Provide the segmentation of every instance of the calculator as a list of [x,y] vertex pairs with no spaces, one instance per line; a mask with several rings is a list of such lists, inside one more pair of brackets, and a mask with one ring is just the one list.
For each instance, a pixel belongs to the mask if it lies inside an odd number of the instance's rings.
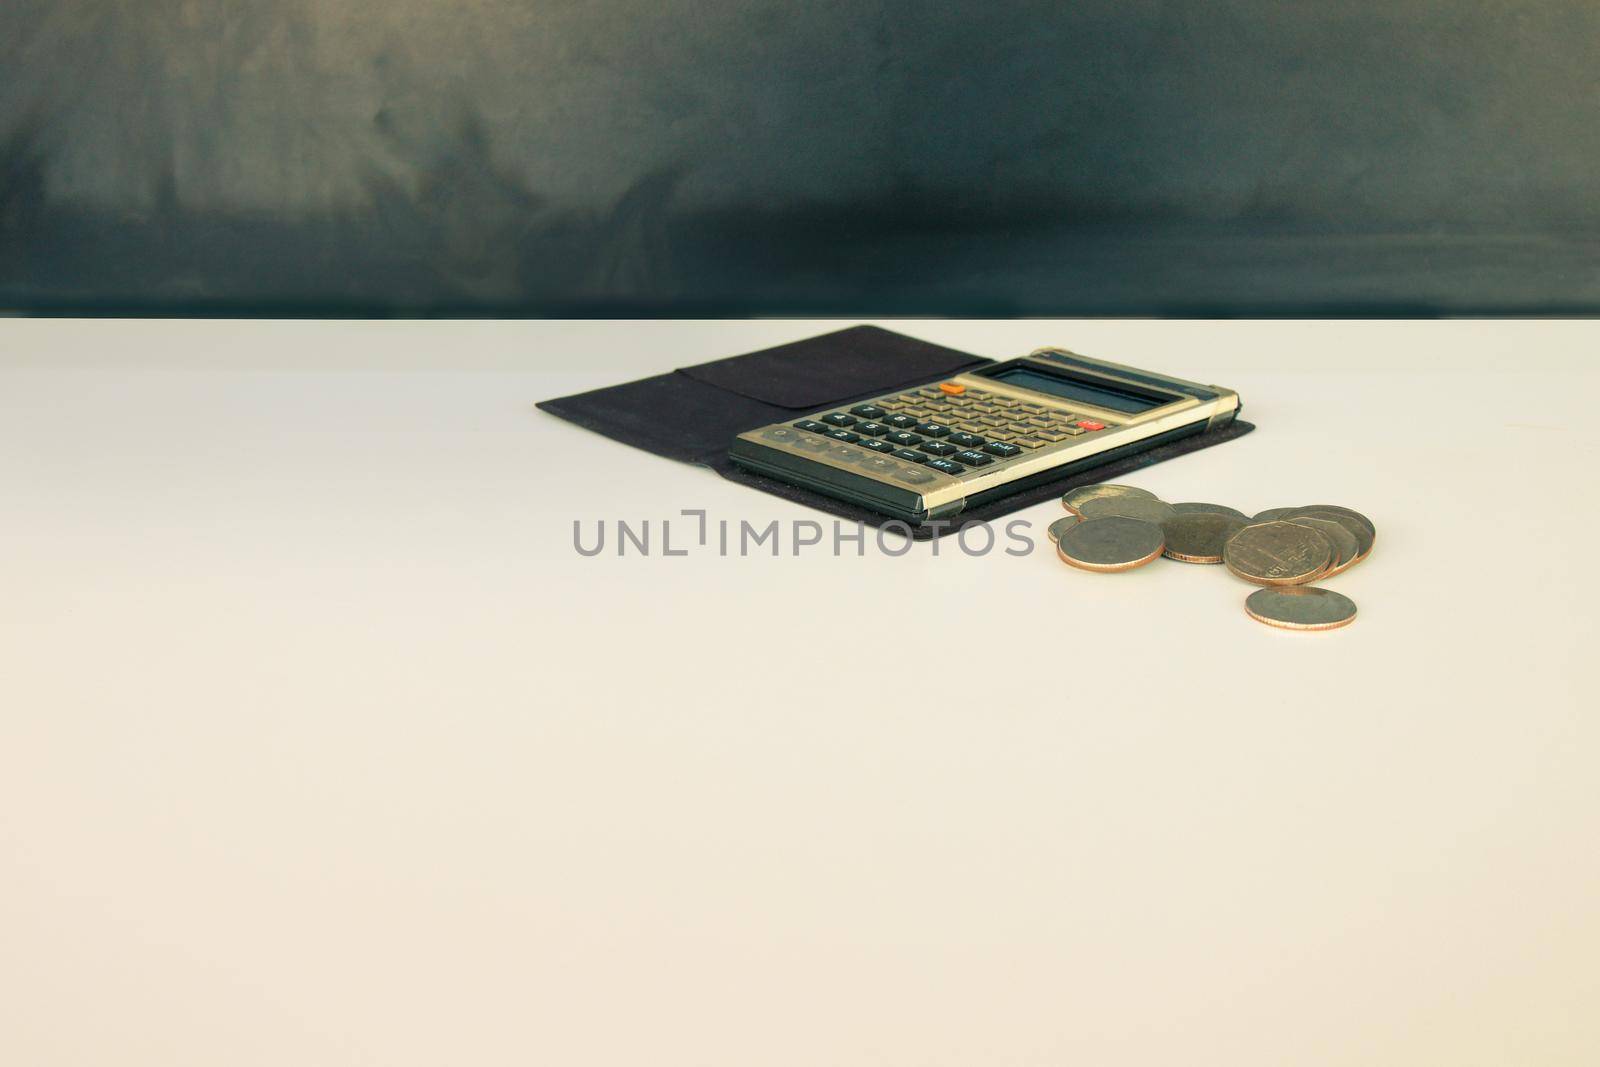
[[838,498],[915,525],[948,518],[989,501],[1231,422],[1241,408],[1237,392],[1086,357],[1060,348],[1041,348],[1030,355],[738,434],[730,448],[730,460],[745,469]]

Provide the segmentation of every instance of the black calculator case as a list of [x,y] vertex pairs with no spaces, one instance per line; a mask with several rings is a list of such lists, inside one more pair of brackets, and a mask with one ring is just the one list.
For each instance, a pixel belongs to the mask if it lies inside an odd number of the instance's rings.
[[[836,498],[761,476],[732,464],[727,451],[737,434],[771,423],[789,421],[810,412],[940,380],[994,361],[872,326],[857,326],[779,346],[687,367],[661,375],[538,403],[538,408],[613,439],[660,456],[709,467],[723,477],[843,518],[903,530],[906,523]],[[964,511],[944,522],[910,529],[918,540],[942,535],[973,523],[990,522],[1022,508],[1062,495],[1068,488],[1110,480],[1140,468],[1244,435],[1255,427],[1237,418],[1224,426],[1109,460]]]

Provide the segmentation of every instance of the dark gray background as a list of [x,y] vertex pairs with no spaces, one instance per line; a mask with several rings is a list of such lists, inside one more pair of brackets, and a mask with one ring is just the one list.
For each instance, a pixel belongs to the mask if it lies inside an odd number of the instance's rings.
[[704,0],[6,0],[0,11],[0,306],[40,310],[322,314],[1171,313],[1375,313],[1592,311],[1600,306],[1600,6],[1589,0],[1344,0],[1336,5],[1233,0],[1093,0],[1085,3],[711,2]]

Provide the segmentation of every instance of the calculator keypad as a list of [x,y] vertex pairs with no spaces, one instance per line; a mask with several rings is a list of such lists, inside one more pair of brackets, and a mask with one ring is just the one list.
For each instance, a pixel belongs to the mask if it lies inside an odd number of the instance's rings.
[[[909,427],[925,437],[934,437],[982,456],[978,465],[1015,458],[1034,450],[1107,428],[1103,423],[1060,410],[967,386],[951,394],[938,386],[932,386],[879,400],[874,403],[888,413],[881,421],[896,426],[895,415],[922,420]],[[946,428],[947,434],[935,434],[933,427]],[[949,458],[960,463],[959,454]]]
[[910,485],[919,485],[1026,456],[1029,452],[1107,428],[1103,422],[966,386],[952,391],[935,385],[881,398],[765,430],[763,436],[777,444],[825,456],[831,460]]

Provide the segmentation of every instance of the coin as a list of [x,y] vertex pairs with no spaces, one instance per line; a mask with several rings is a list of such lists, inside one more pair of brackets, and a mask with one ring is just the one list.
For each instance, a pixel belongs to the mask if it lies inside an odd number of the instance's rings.
[[1109,572],[1128,570],[1150,563],[1161,555],[1165,543],[1161,527],[1122,515],[1082,520],[1064,532],[1058,544],[1058,556],[1069,565],[1090,571]]
[[1357,610],[1355,603],[1340,593],[1315,587],[1299,586],[1284,588],[1264,588],[1253,592],[1245,601],[1245,611],[1253,618],[1268,625],[1285,629],[1311,631],[1333,629],[1347,625],[1354,620]]
[[1176,514],[1171,505],[1154,498],[1111,496],[1087,500],[1079,507],[1079,514],[1086,518],[1095,518],[1117,516],[1135,519],[1159,525],[1173,518]]
[[1302,509],[1295,507],[1276,507],[1256,514],[1253,518],[1253,522],[1260,523],[1274,521],[1282,518],[1289,513]]
[[1145,490],[1135,487],[1113,484],[1097,484],[1077,487],[1068,491],[1062,498],[1063,507],[1070,512],[1080,513],[1082,504],[1091,499],[1116,496],[1155,499],[1155,495]]
[[1161,525],[1167,546],[1163,552],[1167,557],[1184,562],[1207,564],[1221,563],[1224,544],[1234,535],[1249,524],[1245,518],[1214,512],[1190,512],[1179,514]]
[[1265,585],[1291,585],[1309,581],[1323,572],[1333,557],[1333,549],[1327,538],[1318,531],[1286,521],[1271,521],[1247,526],[1232,536],[1224,545],[1223,560],[1231,572],[1245,580]]
[[1233,508],[1215,504],[1194,502],[1186,502],[1173,505],[1174,510],[1180,514],[1193,513],[1212,513],[1228,515],[1241,519],[1250,519],[1244,513]]
[[1341,523],[1333,519],[1300,514],[1296,514],[1284,520],[1317,530],[1327,538],[1334,549],[1334,554],[1323,577],[1329,577],[1353,565],[1358,557],[1359,544],[1356,537]]
[[1357,533],[1358,541],[1363,541],[1364,546],[1358,557],[1358,562],[1366,557],[1370,553],[1376,533],[1375,525],[1371,520],[1361,513],[1345,507],[1334,505],[1317,504],[1298,509],[1308,512],[1319,511],[1328,512],[1350,518],[1364,526],[1370,535],[1364,542],[1361,535]]
[[1370,553],[1373,545],[1373,534],[1371,528],[1350,512],[1307,507],[1296,510],[1286,517],[1286,521],[1298,521],[1302,518],[1315,518],[1337,522],[1357,540],[1357,552],[1350,565],[1360,562]]
[[1067,515],[1049,524],[1046,532],[1050,541],[1054,543],[1059,542],[1062,533],[1080,521],[1079,517],[1075,515]]

